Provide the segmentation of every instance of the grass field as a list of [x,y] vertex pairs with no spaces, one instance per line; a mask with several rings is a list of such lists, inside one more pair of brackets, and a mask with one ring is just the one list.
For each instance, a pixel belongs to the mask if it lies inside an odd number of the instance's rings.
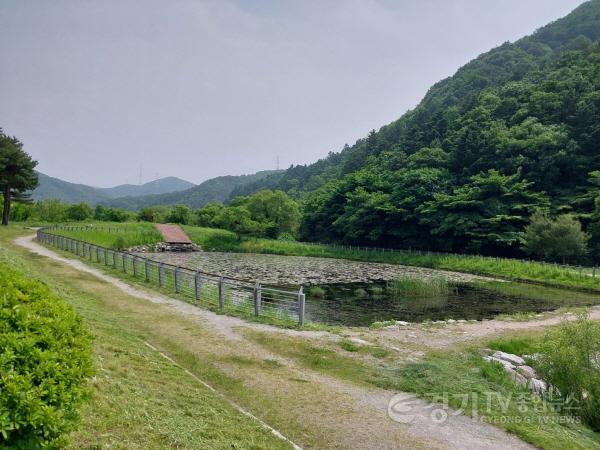
[[123,249],[138,245],[149,244],[155,244],[161,242],[162,238],[160,234],[151,223],[112,223],[92,224],[88,226],[82,225],[71,225],[76,229],[64,229],[58,228],[51,231],[54,234],[66,236],[100,246],[112,249]]
[[[125,296],[117,290],[99,289],[99,281],[88,275],[70,271],[59,264],[40,257],[27,254],[12,247],[10,241],[24,232],[16,227],[0,228],[0,260],[31,278],[42,281],[74,308],[90,329],[94,337],[94,362],[97,374],[91,381],[93,392],[91,400],[83,409],[81,429],[71,435],[71,449],[117,448],[122,449],[153,449],[176,448],[196,449],[217,448],[291,448],[288,444],[275,437],[255,421],[240,413],[219,397],[146,345],[144,341],[152,341],[152,337],[128,314],[116,314],[111,302],[123,301]],[[82,284],[90,288],[81,289]]]
[[[192,240],[206,250],[211,251],[241,252],[301,256],[336,258],[372,262],[379,262],[457,271],[524,281],[537,282],[552,286],[600,291],[600,274],[596,277],[592,277],[590,272],[535,262],[469,255],[439,254],[431,254],[419,252],[394,252],[361,250],[334,246],[313,244],[290,241],[248,238],[239,239],[235,234],[225,230],[187,226],[182,226]],[[123,240],[118,242],[129,246],[154,243],[161,239],[154,230],[152,224],[102,224],[101,227],[110,227],[112,231],[89,230],[83,231],[61,231],[61,233],[99,245],[115,248],[118,233]]]

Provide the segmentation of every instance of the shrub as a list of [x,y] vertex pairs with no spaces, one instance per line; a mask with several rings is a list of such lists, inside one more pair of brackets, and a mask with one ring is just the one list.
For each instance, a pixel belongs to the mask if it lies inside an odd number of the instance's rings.
[[564,399],[572,398],[576,400],[579,414],[582,420],[596,431],[600,431],[600,325],[588,319],[582,314],[577,321],[563,324],[558,329],[548,333],[541,348],[541,355],[537,363],[539,372],[550,385],[557,389]]
[[545,214],[538,212],[532,216],[530,224],[525,228],[524,239],[525,245],[524,250],[528,253],[548,261],[573,262],[581,261],[587,253],[587,244],[589,239],[589,235],[582,231],[580,222],[576,218],[571,215],[560,215],[556,219],[552,219]]
[[354,294],[357,298],[361,298],[368,297],[368,291],[362,288],[358,288],[354,290]]
[[67,433],[74,429],[78,421],[78,408],[87,396],[86,380],[91,374],[91,339],[72,309],[60,299],[50,293],[49,289],[39,282],[28,280],[5,266],[0,265],[0,386],[0,447],[36,449],[41,448],[58,448],[65,445]]
[[348,340],[343,340],[340,344],[341,348],[349,352],[357,352],[359,351],[359,347],[355,344],[352,342]]
[[324,289],[320,287],[316,286],[310,288],[308,292],[310,297],[319,298],[324,298],[326,293]]
[[113,249],[120,250],[125,249],[126,245],[125,240],[123,236],[118,236],[114,241],[113,245],[112,246]]
[[69,220],[78,221],[83,221],[88,219],[92,217],[94,212],[90,206],[86,203],[81,203],[77,204],[74,204],[67,207],[66,213]]

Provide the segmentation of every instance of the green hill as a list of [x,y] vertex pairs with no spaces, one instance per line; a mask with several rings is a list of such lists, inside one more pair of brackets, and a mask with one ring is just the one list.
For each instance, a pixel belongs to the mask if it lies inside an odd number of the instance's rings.
[[162,194],[190,188],[195,185],[175,177],[167,177],[140,185],[132,185],[126,184],[108,188],[99,188],[81,184],[72,183],[56,178],[38,172],[39,186],[31,193],[34,200],[56,199],[61,200],[67,203],[76,203],[85,202],[93,205],[109,201],[110,199],[128,195]]
[[67,203],[76,203],[85,202],[93,205],[99,202],[109,200],[110,196],[98,188],[85,185],[67,182],[38,172],[39,185],[32,193],[32,199],[37,200],[56,199],[61,200]]
[[144,184],[138,185],[125,184],[109,188],[101,188],[102,191],[112,198],[116,198],[128,196],[137,196],[161,194],[186,190],[194,186],[194,184],[176,177],[165,177]]
[[520,234],[535,208],[546,208],[552,213],[574,212],[591,231],[600,211],[595,211],[593,199],[598,195],[598,178],[589,174],[600,167],[600,0],[593,0],[582,5],[566,16],[513,43],[506,43],[480,56],[459,69],[454,75],[433,85],[415,109],[350,146],[311,165],[297,166],[234,190],[231,195],[244,195],[263,188],[282,189],[306,203],[301,235],[308,240],[339,241],[357,244],[507,254],[518,254],[521,243]]
[[194,208],[199,208],[210,202],[224,202],[228,199],[235,188],[258,181],[270,175],[277,173],[277,171],[262,171],[251,175],[229,176],[223,176],[210,179],[198,185],[186,190],[166,194],[131,197],[125,197],[102,202],[108,206],[122,208],[132,210],[137,210],[145,206],[160,205],[186,204]]

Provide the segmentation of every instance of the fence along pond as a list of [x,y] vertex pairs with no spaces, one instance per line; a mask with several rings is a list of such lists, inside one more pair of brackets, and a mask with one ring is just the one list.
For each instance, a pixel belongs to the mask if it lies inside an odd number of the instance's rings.
[[173,292],[191,300],[193,304],[223,311],[239,312],[283,320],[296,320],[301,327],[305,321],[305,295],[301,286],[297,291],[275,286],[265,286],[258,282],[226,277],[159,262],[143,257],[102,247],[83,241],[52,233],[51,230],[59,227],[38,229],[36,238],[41,242],[75,254],[85,259],[125,273],[159,287]]

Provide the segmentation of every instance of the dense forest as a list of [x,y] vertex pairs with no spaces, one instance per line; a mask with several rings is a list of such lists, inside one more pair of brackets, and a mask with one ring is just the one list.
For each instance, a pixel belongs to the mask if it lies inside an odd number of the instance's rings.
[[246,195],[264,188],[282,190],[302,203],[304,212],[300,232],[302,239],[394,247],[405,247],[521,256],[525,229],[535,211],[544,211],[552,217],[571,213],[591,235],[590,247],[597,258],[600,227],[599,175],[594,172],[600,169],[600,0],[594,0],[580,6],[569,15],[514,43],[506,43],[475,59],[457,71],[455,75],[434,85],[415,109],[350,146],[311,165],[291,167],[286,171],[234,190],[231,196]]

